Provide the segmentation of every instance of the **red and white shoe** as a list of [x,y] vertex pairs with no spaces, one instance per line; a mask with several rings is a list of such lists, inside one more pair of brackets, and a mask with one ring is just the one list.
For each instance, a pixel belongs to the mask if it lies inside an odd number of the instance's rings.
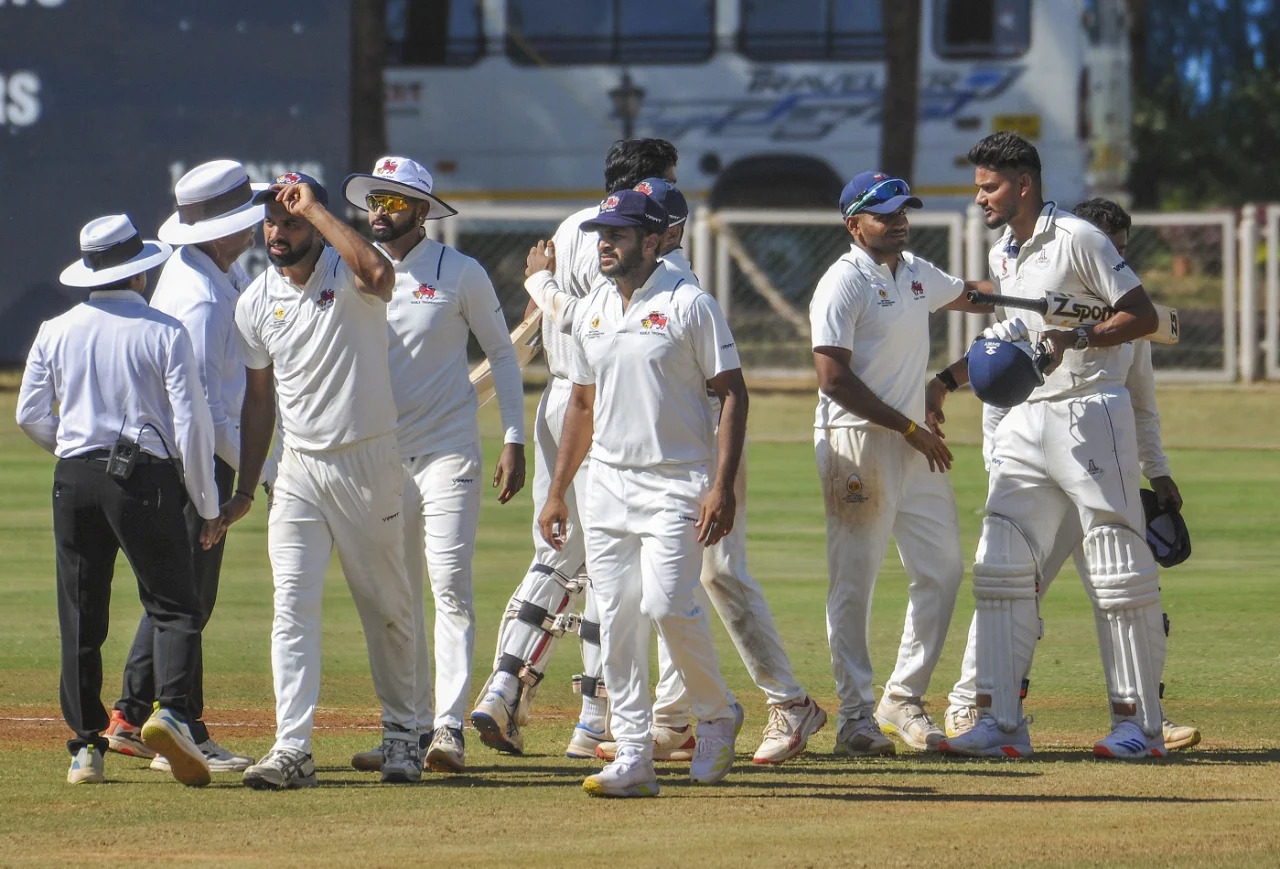
[[1136,759],[1164,757],[1166,752],[1162,733],[1149,738],[1135,722],[1126,720],[1121,722],[1109,735],[1095,744],[1093,753],[1096,757],[1112,759]]
[[771,705],[768,722],[764,730],[764,738],[753,757],[753,764],[779,764],[804,752],[809,739],[827,723],[827,713],[806,695],[802,700],[783,705]]
[[1003,757],[1016,759],[1030,756],[1033,752],[1029,737],[1027,718],[1023,718],[1016,729],[1011,732],[1001,730],[993,716],[983,715],[972,729],[956,737],[945,739],[938,743],[938,750],[943,753],[973,757]]

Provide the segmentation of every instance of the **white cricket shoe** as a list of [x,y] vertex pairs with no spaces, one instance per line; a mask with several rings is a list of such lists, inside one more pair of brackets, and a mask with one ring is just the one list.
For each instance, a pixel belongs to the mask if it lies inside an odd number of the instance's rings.
[[488,691],[470,714],[470,721],[479,733],[483,744],[500,752],[515,755],[522,755],[524,744],[515,716],[515,711],[502,695],[494,691]]
[[1192,726],[1177,724],[1166,717],[1162,723],[1162,729],[1165,746],[1168,751],[1175,751],[1193,747],[1201,741],[1201,734],[1199,730]]
[[875,756],[890,756],[895,754],[896,750],[893,743],[880,729],[873,718],[866,717],[847,720],[839,730],[834,751],[835,755],[856,757]]
[[424,759],[424,766],[435,772],[460,773],[465,772],[465,743],[462,731],[458,728],[444,726],[435,729],[434,733]]
[[295,749],[273,749],[265,757],[245,770],[242,781],[248,787],[259,790],[277,790],[318,787],[312,756]]
[[827,713],[806,695],[803,699],[783,705],[771,705],[768,722],[764,730],[764,738],[753,757],[753,764],[776,764],[781,763],[804,752],[809,738],[819,731],[827,721]]
[[938,747],[941,752],[972,757],[994,757],[1025,758],[1033,753],[1028,730],[1029,719],[1024,717],[1013,732],[1002,731],[993,716],[982,715],[976,725],[966,732],[956,737],[942,740]]
[[422,764],[418,736],[412,733],[403,733],[384,734],[382,750],[383,761],[381,769],[381,782],[386,783],[416,783],[421,780]]
[[597,748],[609,739],[608,731],[597,731],[579,721],[575,726],[570,740],[565,751],[565,757],[580,759],[597,757]]
[[1149,738],[1135,722],[1126,720],[1114,728],[1109,735],[1095,744],[1093,752],[1096,757],[1114,759],[1139,759],[1153,757],[1157,758],[1165,756],[1165,747],[1162,735]]
[[[688,724],[682,728],[673,728],[654,724],[651,730],[653,742],[653,760],[658,761],[688,762],[692,759],[696,743],[695,731]],[[610,761],[614,760],[618,749],[618,743],[611,741],[598,743],[595,749],[595,757]]]
[[692,782],[702,784],[712,784],[720,781],[730,772],[734,761],[737,714],[730,717],[712,721],[699,722],[696,730],[695,745],[690,768],[690,778]]
[[583,789],[590,797],[656,797],[660,790],[653,762],[645,757],[641,751],[632,746],[624,746],[618,757],[600,772],[586,778],[583,783]]
[[102,752],[92,745],[81,747],[73,757],[67,775],[68,784],[104,783],[104,760]]
[[952,704],[946,711],[944,717],[944,729],[946,737],[953,738],[968,732],[976,725],[980,717],[977,707],[967,705],[959,706]]
[[[242,772],[254,763],[254,758],[235,754],[217,744],[213,739],[209,738],[203,742],[196,744],[204,755],[211,772]],[[149,768],[156,771],[171,772],[171,766],[168,760],[162,756],[158,755],[151,762]]]
[[890,735],[897,735],[908,746],[919,751],[936,751],[939,742],[945,737],[943,732],[925,711],[921,702],[914,698],[897,699],[884,695],[875,710],[874,719],[883,733]]
[[171,773],[176,780],[188,786],[204,786],[210,783],[210,767],[204,755],[192,739],[187,725],[170,709],[159,706],[141,727],[141,737],[144,743],[158,754],[169,761]]

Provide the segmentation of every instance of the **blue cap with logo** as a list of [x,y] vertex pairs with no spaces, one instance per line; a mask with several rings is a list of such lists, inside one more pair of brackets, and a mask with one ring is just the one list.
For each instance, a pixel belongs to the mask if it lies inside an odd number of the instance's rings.
[[868,171],[857,174],[844,188],[840,197],[840,209],[843,217],[864,212],[879,214],[892,214],[904,206],[922,208],[922,201],[911,194],[909,185],[904,180],[891,177],[881,172]]
[[260,185],[254,185],[257,190],[253,200],[255,204],[260,204],[270,201],[274,201],[276,193],[285,185],[292,184],[305,183],[309,185],[320,204],[327,207],[329,201],[327,192],[317,179],[304,173],[296,172],[287,172],[278,176],[263,190]]
[[624,190],[610,195],[602,202],[597,216],[580,224],[580,229],[584,232],[595,232],[602,228],[612,226],[617,227],[638,226],[644,228],[646,232],[661,233],[667,228],[668,216],[662,205],[648,195],[635,190]]
[[664,209],[668,216],[668,227],[678,226],[684,224],[688,218],[689,212],[687,201],[677,187],[663,179],[655,177],[650,177],[639,182],[633,189],[642,193],[656,200]]

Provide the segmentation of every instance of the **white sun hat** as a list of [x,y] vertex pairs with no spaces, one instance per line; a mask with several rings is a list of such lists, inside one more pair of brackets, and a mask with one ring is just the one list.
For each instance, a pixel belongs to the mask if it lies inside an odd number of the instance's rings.
[[162,242],[142,239],[128,215],[120,214],[95,218],[82,228],[79,238],[82,256],[80,260],[66,267],[60,274],[60,282],[66,286],[84,288],[104,286],[144,272],[164,262],[172,254],[172,247]]
[[236,233],[260,223],[265,218],[265,207],[252,201],[254,192],[245,168],[238,162],[231,160],[215,160],[194,167],[180,178],[174,188],[177,210],[161,227],[158,233],[160,239],[172,245],[195,244],[214,240]]
[[409,158],[394,156],[387,156],[376,160],[372,174],[357,173],[346,177],[343,186],[343,197],[352,205],[361,210],[367,210],[366,197],[368,193],[381,192],[399,194],[411,199],[426,200],[432,203],[426,219],[438,219],[458,214],[456,210],[432,194],[433,176],[423,165]]

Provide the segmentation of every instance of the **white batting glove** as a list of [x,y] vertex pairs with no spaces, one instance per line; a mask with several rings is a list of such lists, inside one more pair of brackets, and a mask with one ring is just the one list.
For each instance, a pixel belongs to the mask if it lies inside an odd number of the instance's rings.
[[982,336],[986,338],[992,338],[1013,343],[1024,341],[1030,342],[1030,334],[1024,322],[1018,316],[1007,320],[997,322],[983,331]]

